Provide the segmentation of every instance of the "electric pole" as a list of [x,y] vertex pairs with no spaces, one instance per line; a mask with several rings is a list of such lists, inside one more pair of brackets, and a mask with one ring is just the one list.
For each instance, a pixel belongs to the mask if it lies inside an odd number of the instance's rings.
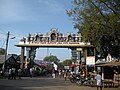
[[3,66],[2,69],[4,73],[5,67],[5,63],[7,56],[8,43],[9,39],[10,32],[8,30],[6,42],[5,55]]

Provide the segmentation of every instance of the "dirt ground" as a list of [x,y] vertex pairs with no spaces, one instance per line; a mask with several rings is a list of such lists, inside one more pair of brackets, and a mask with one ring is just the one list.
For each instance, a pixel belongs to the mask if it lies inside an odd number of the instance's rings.
[[[78,86],[74,83],[72,83],[68,80],[66,81],[62,78],[63,79],[59,78],[54,79],[50,77],[32,77],[34,78],[26,77],[22,77],[22,79],[11,80],[5,79],[0,79],[0,90],[97,90],[96,87],[84,86]],[[103,88],[103,90],[120,90],[120,87],[116,88]]]

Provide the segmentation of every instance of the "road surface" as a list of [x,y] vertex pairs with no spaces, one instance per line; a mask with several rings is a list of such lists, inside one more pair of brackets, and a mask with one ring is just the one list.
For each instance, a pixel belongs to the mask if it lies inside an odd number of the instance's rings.
[[[59,78],[54,79],[50,77],[32,77],[34,78],[26,77],[22,77],[22,78],[20,81],[19,79],[13,80],[4,79],[0,79],[0,90],[96,90],[96,87],[82,86],[78,86],[74,83],[72,83],[68,80],[66,81],[62,78],[63,79]],[[119,88],[103,88],[103,90],[120,90],[120,86]]]

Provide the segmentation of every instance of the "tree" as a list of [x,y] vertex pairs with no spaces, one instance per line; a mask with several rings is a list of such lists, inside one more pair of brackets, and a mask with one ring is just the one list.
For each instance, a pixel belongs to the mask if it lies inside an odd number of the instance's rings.
[[71,59],[67,59],[62,62],[63,64],[64,65],[68,65],[69,67],[72,63],[72,60]]
[[108,54],[109,52],[112,56],[117,57],[119,57],[120,53],[120,27],[120,5],[119,0],[75,0],[71,3],[73,4],[73,8],[70,9],[72,10],[67,10],[67,13],[69,17],[72,17],[72,19],[74,22],[74,28],[78,29],[80,31],[77,33],[82,33],[83,39],[82,37],[83,41],[88,42],[88,41],[95,46],[96,46],[96,50],[101,53],[103,57],[106,57]]
[[0,55],[5,55],[5,49],[1,48],[0,49]]
[[42,60],[46,61],[58,63],[60,61],[56,56],[50,55],[51,56],[47,56]]

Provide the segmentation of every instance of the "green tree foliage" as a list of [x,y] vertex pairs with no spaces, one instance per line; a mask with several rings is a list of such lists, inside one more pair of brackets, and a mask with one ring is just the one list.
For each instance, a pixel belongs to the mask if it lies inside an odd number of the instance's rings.
[[52,55],[48,56],[47,56],[42,60],[47,61],[58,63],[60,61],[56,56]]
[[5,55],[5,49],[1,48],[0,49],[0,55]]
[[78,29],[81,34],[82,32],[83,40],[83,41],[88,42],[88,41],[92,43],[91,44],[95,45],[98,52],[99,52],[103,55],[102,56],[106,57],[108,54],[109,52],[112,56],[117,57],[119,57],[120,53],[120,27],[120,1],[118,0],[73,0],[72,5],[73,3],[73,7],[69,10],[67,10],[67,13],[69,17],[71,17],[74,22],[74,28]]
[[65,65],[70,66],[72,64],[72,60],[71,59],[67,59],[63,61],[62,64]]

